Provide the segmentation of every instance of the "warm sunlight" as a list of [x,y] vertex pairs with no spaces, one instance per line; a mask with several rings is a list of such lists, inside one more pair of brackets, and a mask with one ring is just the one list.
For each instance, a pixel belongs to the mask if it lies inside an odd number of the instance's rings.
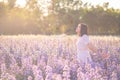
[[[42,6],[42,7],[46,7],[50,4],[48,3],[52,0],[37,0],[39,4],[45,4],[43,5]],[[17,6],[24,7],[26,4],[26,0],[17,0],[16,3]]]
[[109,2],[109,7],[114,7],[112,8],[120,9],[120,0],[81,0],[85,3],[85,2],[90,3],[93,5],[103,5],[104,2]]
[[0,80],[120,80],[120,0],[0,0]]
[[24,7],[26,4],[26,0],[17,0],[16,3],[17,6]]
[[[86,3],[91,3],[93,5],[99,5],[97,4],[101,5],[105,2],[109,2],[109,7],[114,7],[112,8],[120,9],[120,0],[81,0],[85,3],[88,2]],[[17,0],[16,3],[17,6],[24,7],[26,3],[26,0]],[[38,0],[38,2],[46,2],[44,3],[51,1],[49,0]],[[5,3],[6,1],[7,3],[7,0],[4,0]],[[1,0],[0,1],[0,2],[3,1],[3,0]],[[46,3],[46,5],[47,5],[47,4]]]
[[[120,0],[82,0],[85,4],[87,2],[92,4],[93,5],[99,5],[97,4],[102,5],[103,5],[104,2],[109,2],[109,7],[114,7],[112,8],[120,9]],[[17,0],[16,3],[17,6],[24,7],[26,3],[26,0]],[[43,0],[45,1],[41,0],[38,0],[38,2],[44,2],[45,3],[51,1],[49,0]],[[1,1],[3,0],[0,0]],[[46,3],[46,5],[47,5],[47,4]]]
[[[109,2],[109,7],[118,8],[120,8],[120,0],[81,0],[85,3],[86,2],[90,3],[94,5],[99,5],[97,4],[101,5],[105,2]],[[21,7],[24,7],[26,3],[26,1],[24,0],[17,0],[16,2],[16,6],[17,5]],[[47,0],[45,1],[49,1],[51,0]],[[1,1],[3,0],[0,0]]]

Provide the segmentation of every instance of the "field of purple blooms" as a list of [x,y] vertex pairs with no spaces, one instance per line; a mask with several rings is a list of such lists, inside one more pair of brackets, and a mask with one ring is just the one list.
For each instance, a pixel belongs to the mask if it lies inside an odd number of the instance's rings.
[[76,46],[76,41],[78,38],[77,36],[59,35],[46,36],[42,35],[19,35],[17,36],[0,36],[0,80],[120,80],[120,37],[114,36],[90,36],[90,39],[93,44],[98,48],[96,55],[93,55],[92,51],[91,53],[90,51],[93,61],[92,63],[84,64],[78,62],[76,58],[76,51],[77,53]]

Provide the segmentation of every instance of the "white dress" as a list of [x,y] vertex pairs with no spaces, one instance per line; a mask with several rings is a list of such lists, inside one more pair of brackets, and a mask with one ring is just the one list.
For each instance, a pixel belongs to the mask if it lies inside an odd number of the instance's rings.
[[87,45],[89,42],[89,37],[87,35],[83,35],[83,36],[79,38],[76,44],[77,46],[77,60],[80,62],[84,63],[88,63],[89,62],[87,61],[92,62],[91,56],[90,55],[89,50],[87,46]]

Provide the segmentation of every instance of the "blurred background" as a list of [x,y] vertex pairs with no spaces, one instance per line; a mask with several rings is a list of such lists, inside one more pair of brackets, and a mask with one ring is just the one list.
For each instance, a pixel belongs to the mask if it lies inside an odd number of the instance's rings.
[[118,0],[74,0],[0,0],[0,34],[3,35],[8,35],[27,34],[43,34],[47,35],[56,34],[75,34],[75,29],[79,22],[80,23],[84,23],[88,24],[89,28],[89,34],[94,35],[120,35],[120,1]]

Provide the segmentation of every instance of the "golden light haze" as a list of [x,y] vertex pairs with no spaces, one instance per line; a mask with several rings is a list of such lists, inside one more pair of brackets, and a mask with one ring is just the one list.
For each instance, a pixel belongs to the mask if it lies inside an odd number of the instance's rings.
[[[88,2],[86,3],[91,3],[93,5],[99,5],[97,4],[101,5],[105,2],[109,2],[109,7],[114,7],[112,8],[120,9],[120,0],[81,0],[85,3]],[[26,0],[17,0],[16,3],[17,6],[24,7],[26,3]],[[43,3],[44,1],[45,5],[47,5],[46,2],[50,2],[52,0],[38,0],[38,2],[42,2]],[[7,2],[7,0],[3,0],[6,2]],[[0,1],[4,1],[2,0],[0,0]]]

